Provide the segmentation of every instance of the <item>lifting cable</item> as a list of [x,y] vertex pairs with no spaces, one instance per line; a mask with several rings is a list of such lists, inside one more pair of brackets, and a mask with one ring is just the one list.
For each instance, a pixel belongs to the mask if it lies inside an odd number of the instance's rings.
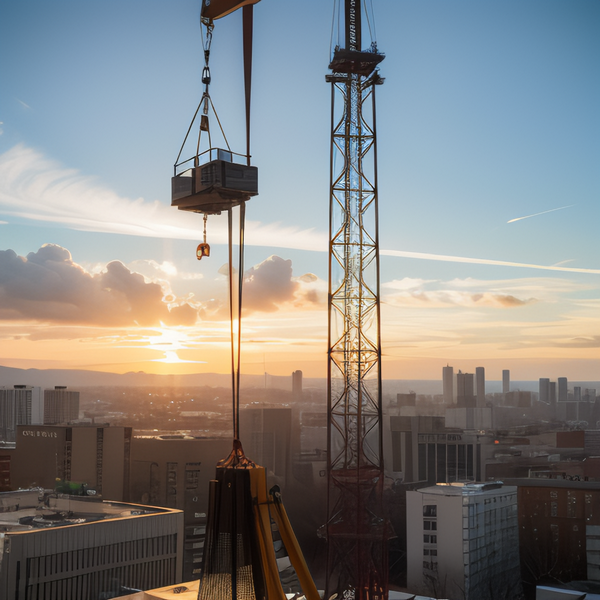
[[[233,431],[234,439],[239,440],[240,435],[239,426],[239,417],[241,361],[241,332],[242,310],[242,295],[244,275],[244,245],[245,223],[245,201],[241,201],[240,205],[239,222],[239,247],[237,293],[237,316],[234,310],[233,249],[233,227],[232,208],[228,208],[229,272],[230,333],[231,337],[231,364],[233,407]],[[246,152],[247,164],[250,165],[250,123],[251,101],[252,53],[253,5],[245,5],[243,9],[243,44],[244,66],[245,102],[246,124]],[[234,317],[237,317],[237,333],[234,328]]]

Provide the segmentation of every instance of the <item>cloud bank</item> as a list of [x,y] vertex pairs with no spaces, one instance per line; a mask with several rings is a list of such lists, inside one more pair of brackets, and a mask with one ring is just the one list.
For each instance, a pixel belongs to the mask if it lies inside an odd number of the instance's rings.
[[142,275],[132,272],[122,262],[114,261],[107,264],[104,271],[93,275],[74,262],[68,250],[56,245],[45,245],[36,252],[29,253],[26,257],[20,257],[13,250],[0,251],[0,321],[32,320],[56,324],[74,324],[90,326],[158,326],[161,322],[168,325],[190,325],[196,322],[197,310],[188,303],[169,305],[164,299],[164,289],[157,283],[147,282]]

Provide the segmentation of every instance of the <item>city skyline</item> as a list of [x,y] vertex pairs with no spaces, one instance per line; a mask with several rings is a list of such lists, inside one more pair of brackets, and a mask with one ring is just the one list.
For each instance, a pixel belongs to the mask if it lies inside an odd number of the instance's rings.
[[[382,301],[383,375],[385,379],[439,379],[446,363],[472,373],[482,365],[489,380],[499,380],[505,368],[516,381],[563,377],[580,381],[600,379],[600,261],[597,249],[600,105],[600,7],[593,2],[409,3],[375,2],[376,40],[386,58],[380,69],[387,82],[378,90],[379,181]],[[209,217],[207,234],[213,255],[197,263],[194,250],[202,235],[202,217],[179,212],[170,206],[171,167],[200,96],[202,59],[198,1],[104,3],[101,10],[72,1],[50,5],[34,0],[0,8],[0,65],[5,78],[0,94],[0,365],[21,368],[77,368],[118,372],[139,371],[163,373],[228,372],[229,342],[225,285],[225,217]],[[329,161],[329,85],[325,83],[332,33],[332,3],[308,1],[298,11],[292,2],[263,0],[256,6],[253,105],[253,163],[259,167],[259,195],[248,203],[242,371],[286,375],[300,368],[308,378],[325,376],[327,343],[327,228]],[[240,15],[216,23],[211,61],[211,93],[233,149],[244,147]]]

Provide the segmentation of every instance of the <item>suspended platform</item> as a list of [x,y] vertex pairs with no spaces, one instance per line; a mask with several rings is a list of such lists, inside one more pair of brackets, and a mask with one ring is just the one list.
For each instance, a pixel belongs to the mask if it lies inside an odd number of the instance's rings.
[[[184,163],[175,166],[175,174],[172,178],[172,198],[171,205],[183,210],[208,214],[219,214],[248,200],[258,194],[258,178],[257,167],[234,162],[234,156],[239,156],[227,150],[213,148],[194,158],[185,162],[195,165],[186,169]],[[199,164],[202,157],[209,160],[203,164]],[[177,173],[178,168],[183,166],[184,170]]]

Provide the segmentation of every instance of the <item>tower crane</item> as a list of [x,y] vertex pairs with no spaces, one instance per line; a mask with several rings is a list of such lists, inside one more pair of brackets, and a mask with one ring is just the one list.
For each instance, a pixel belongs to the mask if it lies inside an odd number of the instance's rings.
[[327,571],[326,598],[337,592],[338,596],[363,600],[387,598],[387,524],[383,511],[382,497],[384,477],[382,439],[380,298],[375,89],[383,82],[376,67],[384,58],[373,42],[367,51],[362,49],[361,0],[344,0],[345,44],[335,48],[326,79],[332,86],[332,119],[330,173],[330,210],[328,338],[328,470]]

